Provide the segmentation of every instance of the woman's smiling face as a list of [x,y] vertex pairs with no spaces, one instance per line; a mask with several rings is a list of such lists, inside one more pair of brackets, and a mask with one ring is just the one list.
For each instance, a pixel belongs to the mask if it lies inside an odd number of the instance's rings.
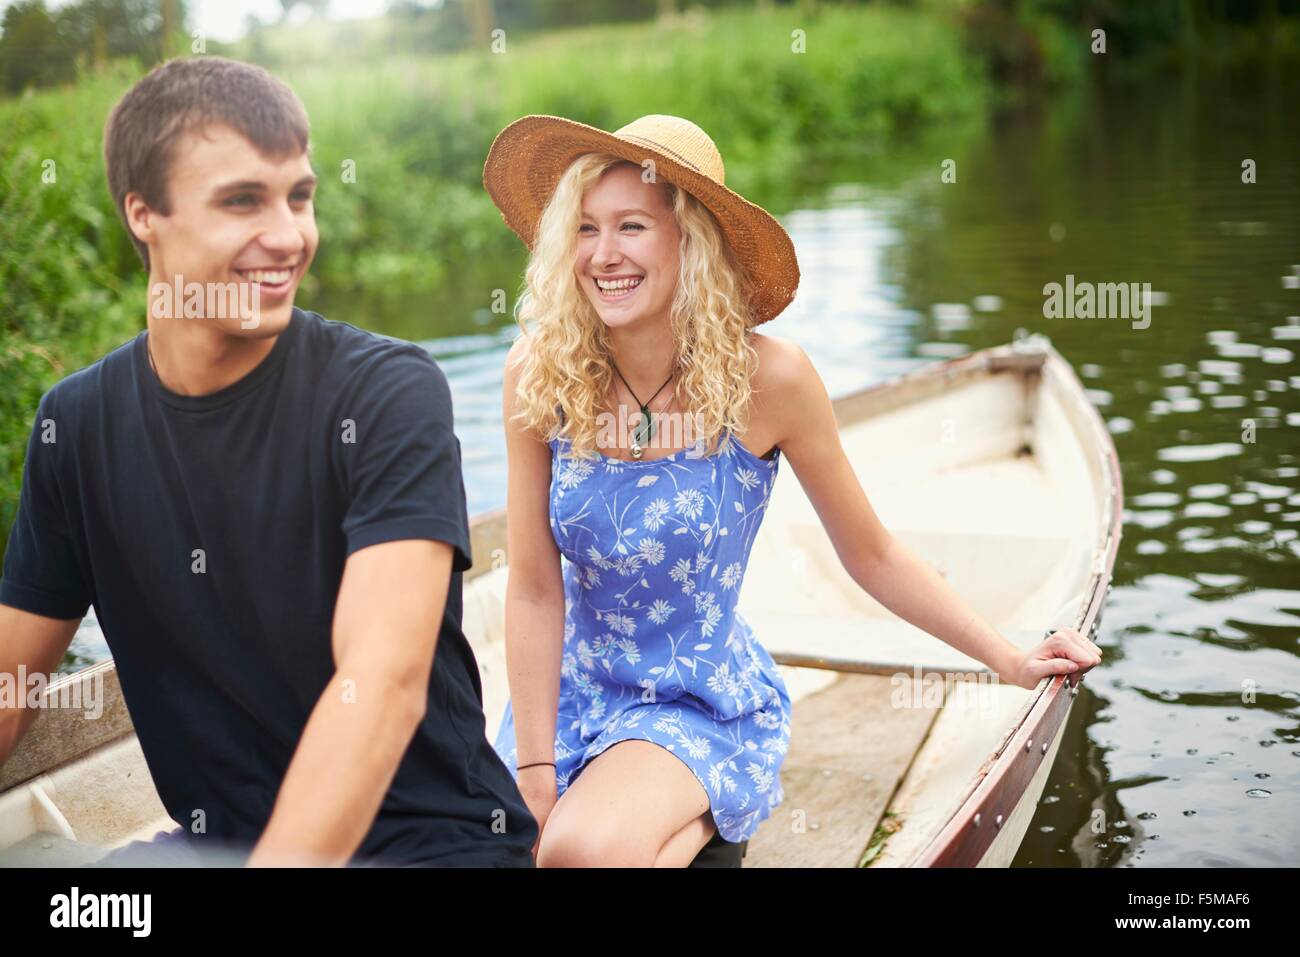
[[641,166],[620,164],[605,171],[597,182],[584,194],[575,252],[575,273],[580,285],[602,320],[609,327],[624,327],[643,320],[666,320],[678,284],[680,233],[663,184],[643,182]]

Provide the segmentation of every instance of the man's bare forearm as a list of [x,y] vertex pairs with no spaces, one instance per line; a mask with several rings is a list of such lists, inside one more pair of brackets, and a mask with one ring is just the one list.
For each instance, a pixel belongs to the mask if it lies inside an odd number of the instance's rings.
[[0,711],[0,768],[13,755],[22,739],[35,721],[39,714],[36,710],[24,707],[2,707]]
[[366,672],[339,668],[311,714],[278,795],[271,819],[249,861],[249,866],[282,865],[333,866],[346,864],[368,833],[427,706],[427,686],[415,687],[410,681],[379,670]]
[[37,710],[25,707],[28,689],[19,684],[21,668],[29,675],[37,673],[50,674],[58,667],[79,624],[79,620],[52,619],[28,613],[0,603],[0,680],[11,682],[15,691],[13,707],[0,706],[0,767],[10,758],[25,734],[40,714]]
[[248,864],[342,865],[349,861],[369,831],[427,707],[428,690],[453,559],[453,546],[441,541],[412,539],[385,542],[356,550],[345,565],[335,609],[332,636],[336,672],[313,709],[283,781],[270,820]]
[[0,766],[1,768],[15,750],[18,743],[27,730],[27,725],[24,720],[26,709],[15,707],[0,707]]

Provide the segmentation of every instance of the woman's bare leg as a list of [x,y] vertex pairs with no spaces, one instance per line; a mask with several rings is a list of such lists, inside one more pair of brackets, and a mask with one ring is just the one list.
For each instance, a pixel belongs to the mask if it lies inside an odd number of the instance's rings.
[[666,842],[654,863],[654,867],[688,867],[695,858],[712,837],[716,831],[711,812],[706,810],[702,815],[689,823]]
[[[547,820],[537,852],[538,867],[619,866],[653,867],[667,849],[668,859],[685,867],[712,835],[699,822],[710,811],[707,794],[694,774],[681,760],[656,743],[637,739],[618,742],[593,759],[560,797]],[[698,842],[687,856],[692,840]]]

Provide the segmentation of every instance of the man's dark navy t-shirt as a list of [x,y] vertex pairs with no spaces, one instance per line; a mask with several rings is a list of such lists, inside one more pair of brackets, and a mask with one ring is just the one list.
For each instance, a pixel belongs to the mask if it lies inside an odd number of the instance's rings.
[[461,628],[461,573],[472,564],[460,458],[447,380],[426,351],[297,309],[266,358],[244,378],[209,396],[183,396],[165,389],[148,362],[145,333],[60,383],[43,397],[28,451],[19,509],[5,558],[0,603],[59,620],[80,618],[92,603],[115,661],[124,696],[159,795],[172,818],[197,838],[251,848],[268,822],[279,788],[311,712],[334,672],[331,637],[333,611],[346,558],[358,549],[396,539],[434,539],[454,545],[453,571],[430,679],[427,710],[356,859],[400,863],[528,865],[537,827],[510,774],[487,740],[477,664]]

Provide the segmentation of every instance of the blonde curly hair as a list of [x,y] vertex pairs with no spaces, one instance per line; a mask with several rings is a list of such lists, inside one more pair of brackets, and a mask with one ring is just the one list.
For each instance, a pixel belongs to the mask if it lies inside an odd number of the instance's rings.
[[[574,456],[597,458],[598,415],[612,382],[608,329],[578,284],[573,265],[583,195],[607,169],[630,162],[614,155],[590,153],[580,156],[567,168],[542,214],[514,316],[529,344],[521,356],[516,394],[518,411],[511,417],[547,441],[563,436],[570,442]],[[691,194],[660,178],[680,232],[679,279],[669,313],[679,377],[676,391],[708,453],[713,454],[725,431],[743,431],[758,355],[751,341],[750,286],[712,213]]]

